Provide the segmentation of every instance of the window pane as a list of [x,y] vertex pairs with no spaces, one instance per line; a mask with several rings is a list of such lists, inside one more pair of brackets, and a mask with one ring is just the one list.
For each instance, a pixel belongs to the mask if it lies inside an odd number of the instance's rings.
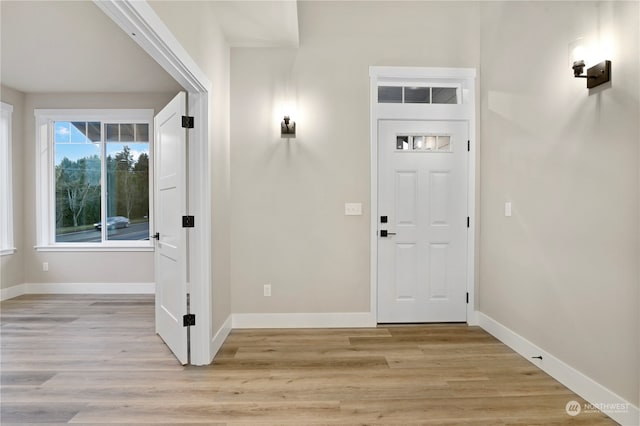
[[427,87],[404,87],[405,95],[405,103],[430,103],[430,89]]
[[149,240],[149,143],[121,143],[107,143],[106,152],[106,160],[107,174],[106,178],[107,192],[107,240]]
[[397,136],[396,139],[396,150],[409,150],[409,136]]
[[450,138],[450,136],[438,136],[437,139],[437,150],[440,151],[451,151]]
[[139,142],[149,142],[149,125],[147,124],[136,124],[136,136],[135,140]]
[[[71,128],[78,129],[66,122],[55,122],[56,141],[58,136],[69,135],[59,138],[67,142],[56,142],[54,146],[55,158],[55,205],[56,219],[55,242],[101,242],[101,236],[96,230],[95,224],[100,221],[101,209],[101,162],[99,145],[88,143],[71,143]],[[77,134],[74,138],[81,138]]]
[[91,122],[87,123],[88,127],[87,132],[87,136],[90,142],[97,143],[101,142],[101,123],[99,122]]
[[424,147],[424,136],[413,136],[413,150],[422,150]]
[[457,88],[432,88],[432,97],[433,95],[432,103],[437,104],[457,104]]
[[87,141],[86,133],[87,133],[87,122],[71,122],[70,131],[71,129],[70,139],[71,143],[86,143]]
[[425,149],[429,151],[435,150],[436,148],[436,136],[426,136],[425,139]]
[[54,122],[54,135],[55,133],[54,139],[55,143],[66,143],[70,142],[71,128],[71,123],[67,122]]
[[120,124],[120,141],[123,142],[133,142],[134,140],[134,124]]
[[398,86],[378,86],[378,103],[402,103],[402,87]]
[[105,124],[106,140],[108,142],[118,142],[119,140],[119,125],[117,124]]

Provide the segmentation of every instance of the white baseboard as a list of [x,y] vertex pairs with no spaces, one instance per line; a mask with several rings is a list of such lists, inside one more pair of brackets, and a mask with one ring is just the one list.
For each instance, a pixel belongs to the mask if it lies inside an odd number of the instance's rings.
[[5,300],[27,294],[155,294],[155,283],[25,283],[4,289],[0,291],[0,300]]
[[10,299],[26,294],[25,292],[26,288],[24,284],[19,284],[4,289],[0,289],[0,301],[4,301]]
[[[545,351],[526,339],[485,314],[477,312],[477,317],[479,326],[528,360],[590,403],[605,413],[614,420],[622,425],[635,426],[640,425],[640,412],[639,408],[569,365]],[[537,355],[542,355],[542,360],[530,358]]]
[[285,313],[233,314],[232,326],[234,329],[247,328],[352,328],[374,327],[378,324],[373,314],[369,312],[358,312],[356,313]]
[[211,340],[210,345],[211,363],[213,359],[222,346],[232,329],[233,316],[229,315],[222,326]]

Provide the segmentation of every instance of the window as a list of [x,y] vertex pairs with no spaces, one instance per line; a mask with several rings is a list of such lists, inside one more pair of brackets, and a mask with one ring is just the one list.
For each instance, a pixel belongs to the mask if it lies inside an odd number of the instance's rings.
[[378,86],[378,103],[403,103],[403,88],[400,86]]
[[38,167],[38,249],[121,249],[152,248],[149,241],[151,218],[150,214],[152,168],[152,110],[36,110],[37,142],[39,146]]
[[452,152],[451,141],[451,135],[398,135],[396,138],[396,150],[399,151],[424,152]]
[[378,103],[420,104],[459,104],[460,100],[459,91],[461,86],[457,85],[451,87],[445,86],[406,86],[380,85],[378,88]]
[[12,140],[11,125],[13,108],[12,105],[0,102],[0,192],[2,195],[0,198],[0,255],[4,255],[11,254],[15,252],[13,237],[13,206],[12,175]]

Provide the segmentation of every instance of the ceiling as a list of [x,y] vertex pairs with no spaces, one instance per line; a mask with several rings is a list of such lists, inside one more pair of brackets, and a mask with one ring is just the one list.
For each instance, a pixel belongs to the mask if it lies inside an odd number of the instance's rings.
[[[180,90],[178,83],[170,76],[90,0],[77,1],[0,1],[1,14],[0,79],[2,84],[26,93],[77,92],[174,92]],[[212,7],[231,46],[249,47],[298,46],[297,4],[295,0],[280,1],[211,1]]]
[[293,0],[262,1],[212,1],[211,4],[229,44],[234,47],[298,47],[299,42],[297,2]]

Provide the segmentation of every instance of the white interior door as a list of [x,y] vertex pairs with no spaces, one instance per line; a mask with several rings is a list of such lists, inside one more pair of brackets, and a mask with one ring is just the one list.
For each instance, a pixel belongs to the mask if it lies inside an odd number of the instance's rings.
[[155,184],[154,201],[156,239],[155,260],[156,300],[155,306],[156,322],[156,331],[183,365],[188,362],[188,341],[187,328],[183,326],[183,317],[187,312],[187,249],[186,232],[182,225],[182,217],[187,211],[186,170],[187,148],[186,143],[186,129],[182,127],[182,116],[186,114],[186,93],[181,92],[161,111],[156,115],[154,123]]
[[448,322],[466,322],[467,226],[468,121],[410,121],[378,120],[378,213],[378,323]]

